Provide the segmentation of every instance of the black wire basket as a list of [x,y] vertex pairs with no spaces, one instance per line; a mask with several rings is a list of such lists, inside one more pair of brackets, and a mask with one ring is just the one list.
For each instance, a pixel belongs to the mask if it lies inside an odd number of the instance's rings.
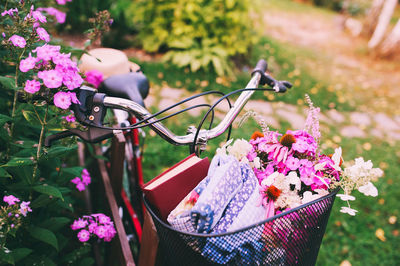
[[207,234],[189,233],[176,230],[159,218],[150,203],[144,198],[145,205],[153,219],[159,239],[159,251],[162,258],[162,265],[262,265],[314,265],[316,260],[329,217],[338,189],[329,194],[316,200],[270,218],[260,223],[236,231],[219,234]]

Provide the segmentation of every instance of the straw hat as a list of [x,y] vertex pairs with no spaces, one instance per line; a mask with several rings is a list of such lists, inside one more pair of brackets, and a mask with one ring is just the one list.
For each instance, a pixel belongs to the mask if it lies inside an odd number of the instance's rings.
[[110,48],[95,48],[97,49],[90,50],[87,54],[83,54],[80,60],[79,69],[84,72],[91,70],[96,70],[100,71],[103,75],[105,79],[111,76],[119,74],[123,74],[131,72],[136,72],[141,68],[136,64],[129,61],[125,53],[119,50],[114,49]]

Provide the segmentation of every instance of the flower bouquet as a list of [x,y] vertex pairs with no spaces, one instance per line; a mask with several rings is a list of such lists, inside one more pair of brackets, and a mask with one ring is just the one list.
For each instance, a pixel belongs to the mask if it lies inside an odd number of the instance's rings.
[[[333,154],[323,154],[319,148],[320,131],[318,118],[319,108],[315,108],[308,96],[306,96],[310,109],[304,130],[288,131],[284,134],[269,130],[263,121],[259,121],[263,132],[255,132],[249,141],[243,139],[231,140],[217,150],[216,155],[211,163],[207,177],[193,190],[169,216],[170,225],[163,222],[149,209],[155,223],[162,247],[171,264],[180,265],[204,265],[208,264],[241,265],[291,265],[298,264],[311,265],[315,263],[336,194],[341,187],[345,193],[339,195],[348,205],[340,210],[353,216],[357,211],[351,208],[349,202],[355,199],[350,193],[357,189],[365,195],[377,196],[377,190],[372,183],[384,173],[378,168],[373,168],[370,161],[365,162],[362,158],[357,158],[354,165],[350,165],[343,169],[342,149],[338,147]],[[191,230],[181,230],[187,227]]]
[[249,163],[258,179],[261,189],[262,203],[266,208],[268,218],[280,213],[297,207],[317,199],[328,194],[338,188],[342,188],[345,194],[336,194],[339,198],[347,202],[347,206],[341,208],[341,212],[355,216],[357,211],[350,207],[349,201],[355,200],[354,196],[350,195],[352,191],[356,189],[365,195],[376,197],[379,193],[371,181],[375,181],[384,174],[380,168],[373,168],[372,161],[366,161],[361,157],[355,159],[355,164],[342,169],[342,148],[336,148],[334,154],[323,154],[319,149],[319,142],[321,135],[319,129],[319,122],[318,118],[319,108],[315,108],[307,94],[306,99],[310,107],[304,130],[293,131],[289,129],[284,135],[264,128],[263,132],[254,132],[250,141],[239,139],[230,146],[231,140],[216,152],[219,153],[228,153],[240,161]]

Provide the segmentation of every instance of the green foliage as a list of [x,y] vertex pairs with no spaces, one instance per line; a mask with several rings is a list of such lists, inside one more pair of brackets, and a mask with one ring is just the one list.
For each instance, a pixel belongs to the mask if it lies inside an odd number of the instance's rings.
[[[0,220],[0,265],[57,265],[64,254],[80,254],[78,258],[92,265],[94,260],[87,258],[90,254],[90,244],[85,244],[85,252],[68,225],[80,210],[72,207],[80,201],[73,196],[71,180],[82,172],[82,167],[69,167],[77,164],[76,157],[76,145],[72,144],[62,145],[58,144],[48,148],[43,148],[43,141],[46,134],[50,132],[63,130],[66,123],[62,117],[70,112],[48,105],[47,102],[34,102],[29,100],[25,103],[17,101],[17,91],[23,91],[22,87],[26,80],[38,79],[33,69],[23,74],[19,69],[19,62],[26,57],[36,47],[43,44],[35,37],[32,19],[25,19],[32,5],[39,6],[47,4],[41,1],[4,1],[0,3],[0,10],[18,8],[18,13],[12,17],[7,15],[0,17],[0,32],[5,32],[7,37],[17,34],[25,38],[27,45],[23,48],[16,47],[2,37],[0,45]],[[12,195],[23,201],[28,202],[32,212],[22,213],[19,205],[7,206],[2,197]],[[68,265],[67,260],[61,265]],[[62,48],[63,53],[69,50]]]
[[127,13],[127,17],[131,17],[138,30],[138,36],[144,49],[149,52],[168,51],[164,59],[172,62],[180,67],[189,66],[192,71],[212,68],[220,75],[231,72],[230,58],[248,53],[255,40],[252,30],[252,20],[249,14],[250,7],[255,4],[249,0],[192,0],[156,1],[138,0],[133,2]]
[[131,2],[130,0],[120,0],[116,1],[110,0],[87,0],[85,1],[72,1],[67,3],[68,12],[65,24],[60,26],[63,31],[67,31],[75,33],[81,33],[87,31],[89,28],[88,19],[94,17],[97,12],[105,10],[109,10],[112,20],[113,18],[113,23],[111,27],[111,31],[104,35],[102,40],[105,47],[111,47],[119,49],[128,47],[130,43],[121,37],[134,31],[127,25],[124,12],[127,9]]

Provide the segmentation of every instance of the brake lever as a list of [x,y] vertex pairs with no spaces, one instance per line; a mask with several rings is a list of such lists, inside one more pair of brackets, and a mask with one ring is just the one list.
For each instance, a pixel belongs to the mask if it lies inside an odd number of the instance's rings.
[[44,144],[46,147],[50,147],[54,141],[67,137],[72,136],[77,136],[87,142],[91,143],[95,143],[111,137],[115,134],[117,130],[99,128],[89,127],[87,131],[85,131],[77,129],[71,129],[60,132],[49,136],[45,138],[45,140]]
[[278,93],[283,93],[285,92],[292,87],[292,84],[290,82],[286,81],[279,81],[275,79],[269,75],[265,74],[265,84],[266,84],[271,87]]

